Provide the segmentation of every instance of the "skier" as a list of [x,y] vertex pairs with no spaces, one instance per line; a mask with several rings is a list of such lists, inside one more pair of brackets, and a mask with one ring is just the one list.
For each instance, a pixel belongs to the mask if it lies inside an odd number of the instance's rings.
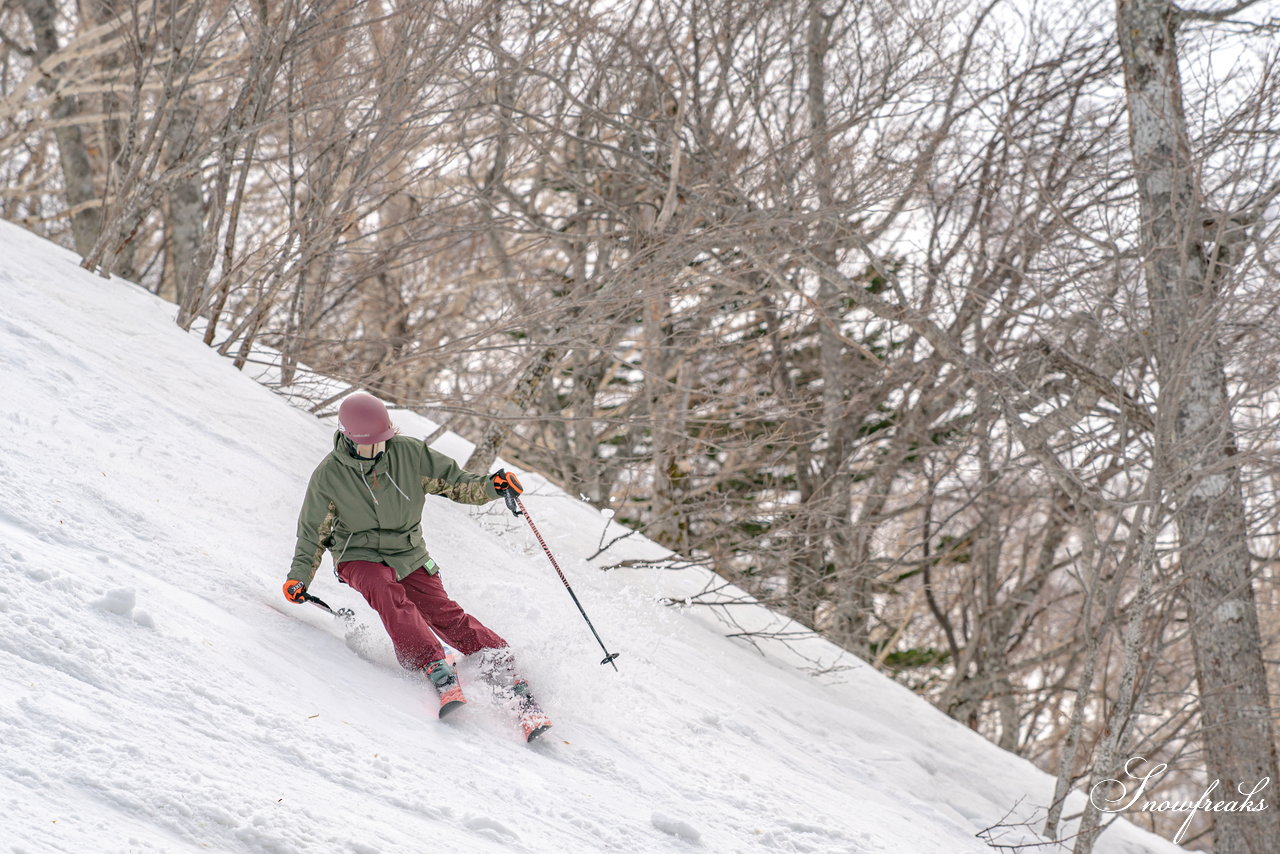
[[440,717],[466,703],[455,669],[447,662],[440,638],[465,655],[479,654],[480,673],[498,694],[516,703],[525,737],[530,741],[551,726],[531,696],[527,682],[516,675],[513,657],[505,640],[466,612],[444,592],[437,563],[429,556],[420,529],[426,494],[441,495],[463,504],[485,504],[509,490],[518,496],[524,490],[516,476],[501,469],[489,476],[464,473],[453,460],[415,439],[398,434],[383,403],[368,393],[355,393],[340,404],[333,449],[313,472],[299,517],[296,552],[283,591],[290,602],[303,603],[326,549],[333,551],[337,578],[362,594],[381,619],[403,667],[425,673],[440,695]]

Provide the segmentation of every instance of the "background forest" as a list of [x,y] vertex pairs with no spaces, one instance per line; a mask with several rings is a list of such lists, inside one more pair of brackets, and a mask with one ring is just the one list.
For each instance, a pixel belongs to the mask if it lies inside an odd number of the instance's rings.
[[[309,371],[342,379],[478,440],[467,467],[482,471],[497,454],[547,476],[696,562],[792,618],[782,635],[819,632],[1006,748],[1059,775],[1061,790],[1121,776],[1130,756],[1170,765],[1159,796],[1194,800],[1215,779],[1225,795],[1277,774],[1275,734],[1280,366],[1280,9],[1260,2],[913,0],[896,4],[833,0],[592,2],[521,0],[0,0],[0,204],[3,216],[76,249],[87,268],[133,280],[177,303],[177,322],[244,366],[266,347],[281,354],[281,386],[306,396]],[[1197,816],[1187,840],[1204,851],[1274,853],[1280,810]],[[679,606],[717,608],[732,626],[733,591],[713,588]],[[1107,816],[1091,809],[1071,847],[1086,853]],[[1171,837],[1185,815],[1126,813]]]

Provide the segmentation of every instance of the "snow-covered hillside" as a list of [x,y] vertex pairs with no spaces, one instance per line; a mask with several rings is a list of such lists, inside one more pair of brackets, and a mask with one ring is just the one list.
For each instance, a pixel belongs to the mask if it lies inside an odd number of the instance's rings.
[[[279,590],[292,555],[296,515],[308,476],[329,448],[333,425],[291,406],[172,325],[173,307],[128,284],[81,271],[77,258],[7,223],[0,223],[0,419],[6,446],[0,456],[0,849],[16,852],[540,852],[754,851],[931,854],[990,851],[974,834],[1014,811],[1026,816],[1050,797],[1052,778],[988,743],[890,680],[861,665],[824,682],[802,673],[782,648],[764,655],[726,633],[704,609],[672,609],[657,600],[702,588],[705,572],[602,571],[586,563],[610,523],[598,511],[529,474],[526,502],[607,644],[620,653],[618,673],[598,663],[602,654],[523,522],[496,503],[477,509],[430,498],[423,530],[454,598],[511,641],[536,692],[557,724],[540,743],[524,745],[511,722],[473,686],[471,704],[446,722],[435,720],[431,690],[400,671],[372,611],[324,565],[312,590],[335,605],[351,606],[374,631],[347,643],[337,623],[318,609],[285,603]],[[1179,851],[1172,845],[1121,822],[1107,831],[1097,850],[1113,854]],[[611,549],[608,562],[662,553],[634,536]],[[431,424],[405,413],[398,421],[408,435],[427,435]],[[436,446],[465,458],[464,441],[446,435]],[[812,640],[806,653],[831,660],[836,650]]]

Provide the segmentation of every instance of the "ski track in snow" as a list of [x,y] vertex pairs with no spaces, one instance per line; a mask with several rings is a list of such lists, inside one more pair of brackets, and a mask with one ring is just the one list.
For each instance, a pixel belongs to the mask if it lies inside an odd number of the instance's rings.
[[[328,450],[332,425],[292,407],[171,324],[173,308],[130,285],[80,271],[73,255],[0,222],[0,373],[4,387],[0,424],[12,440],[0,464],[0,841],[12,852],[356,852],[796,852],[800,854],[955,854],[990,850],[973,836],[1022,799],[1043,805],[1052,779],[948,719],[902,687],[860,665],[826,683],[803,674],[787,647],[755,648],[732,640],[708,613],[657,604],[701,589],[706,572],[600,571],[586,562],[610,524],[605,516],[529,474],[526,502],[610,650],[621,652],[617,672],[599,665],[600,651],[527,528],[497,503],[477,509],[429,499],[423,531],[451,594],[510,641],[554,728],[530,746],[462,662],[470,704],[445,722],[436,720],[432,690],[400,669],[373,612],[323,565],[312,590],[336,607],[352,606],[366,628],[352,633],[318,609],[288,604],[278,593],[292,555],[297,510],[310,472]],[[1180,849],[1120,822],[1102,837],[1099,854],[1162,854]],[[660,557],[663,551],[637,536],[615,545],[607,560]],[[405,413],[396,419],[409,436],[430,433],[431,422]],[[447,434],[436,447],[463,456],[466,442]],[[815,639],[804,651],[833,660],[835,649]],[[764,610],[743,619],[776,620]]]

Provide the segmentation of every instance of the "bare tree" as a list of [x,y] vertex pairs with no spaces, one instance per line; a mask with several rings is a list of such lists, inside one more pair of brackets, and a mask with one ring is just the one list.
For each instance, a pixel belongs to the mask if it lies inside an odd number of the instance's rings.
[[76,251],[85,256],[90,252],[101,230],[100,198],[79,118],[82,112],[79,98],[66,90],[71,82],[65,75],[65,65],[60,64],[60,41],[57,26],[60,10],[55,0],[24,0],[23,6],[30,21],[35,45],[33,60],[41,69],[40,87],[52,96],[49,118],[58,144],[58,157]]
[[[1178,63],[1177,34],[1183,12],[1166,0],[1118,0],[1116,19],[1124,67],[1132,153],[1140,208],[1143,273],[1150,310],[1159,392],[1155,416],[1170,425],[1168,445],[1155,450],[1178,481],[1173,493],[1180,544],[1179,561],[1186,575],[1191,629],[1200,692],[1207,771],[1228,794],[1246,792],[1263,780],[1280,778],[1257,616],[1240,471],[1221,340],[1222,284],[1207,256],[1205,224],[1207,207],[1188,135]],[[1215,850],[1224,854],[1263,854],[1280,838],[1280,812],[1266,810],[1215,813]]]

